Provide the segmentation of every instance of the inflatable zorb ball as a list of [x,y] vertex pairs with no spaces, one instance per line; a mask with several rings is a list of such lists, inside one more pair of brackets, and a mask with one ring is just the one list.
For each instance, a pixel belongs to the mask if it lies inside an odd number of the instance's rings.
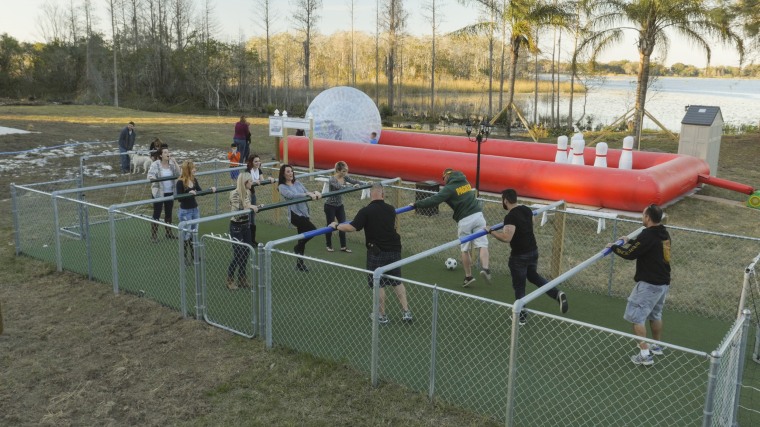
[[376,138],[380,138],[381,128],[381,120],[379,112],[371,98],[361,91],[352,87],[340,86],[323,91],[312,101],[307,110],[306,116],[312,115],[314,119],[314,138],[369,143],[372,131],[378,134]]

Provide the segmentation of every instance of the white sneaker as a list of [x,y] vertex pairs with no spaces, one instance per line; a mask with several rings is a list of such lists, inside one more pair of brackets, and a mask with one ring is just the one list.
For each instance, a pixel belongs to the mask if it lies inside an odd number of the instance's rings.
[[654,361],[651,353],[647,356],[642,356],[639,351],[635,355],[631,356],[631,360],[634,364],[639,365],[650,366],[654,364]]
[[649,345],[649,350],[652,354],[657,355],[663,355],[665,347],[657,344],[653,344]]
[[491,274],[490,269],[482,269],[480,272],[480,274],[485,280],[488,284],[491,284]]
[[413,320],[413,318],[412,314],[410,310],[403,312],[402,321],[404,321],[409,322]]

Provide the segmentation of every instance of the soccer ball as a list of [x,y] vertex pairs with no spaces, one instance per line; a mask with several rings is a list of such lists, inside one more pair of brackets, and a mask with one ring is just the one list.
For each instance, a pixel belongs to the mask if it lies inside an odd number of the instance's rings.
[[449,270],[455,270],[458,264],[457,260],[453,258],[448,258],[445,262],[445,267]]

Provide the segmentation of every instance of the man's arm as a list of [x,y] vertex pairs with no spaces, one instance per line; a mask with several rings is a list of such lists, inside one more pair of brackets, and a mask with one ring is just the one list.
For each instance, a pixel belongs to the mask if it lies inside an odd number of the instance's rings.
[[431,207],[436,206],[450,198],[452,189],[451,191],[448,187],[444,187],[436,194],[421,200],[417,201],[412,204],[415,208],[427,208]]
[[[500,230],[492,231],[488,234],[490,234],[495,238],[500,241],[507,243],[511,242],[515,232],[516,228],[514,225],[510,224],[505,226]],[[486,229],[487,231],[491,231],[487,226]]]

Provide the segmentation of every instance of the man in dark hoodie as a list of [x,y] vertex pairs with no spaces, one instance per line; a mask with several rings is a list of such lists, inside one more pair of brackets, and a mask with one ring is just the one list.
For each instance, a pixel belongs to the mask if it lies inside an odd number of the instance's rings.
[[[647,336],[645,320],[649,320],[653,339],[660,341],[663,327],[662,318],[662,311],[671,279],[670,257],[671,251],[671,239],[668,232],[662,223],[663,211],[659,206],[652,204],[643,210],[642,222],[646,228],[633,240],[624,236],[622,246],[611,243],[607,245],[615,254],[625,259],[636,260],[636,269],[634,277],[636,284],[629,296],[624,318],[633,324],[634,334],[643,338]],[[637,365],[651,366],[654,362],[652,355],[662,355],[664,348],[657,344],[649,344],[641,340],[639,344],[640,351],[631,357],[632,362]]]
[[[476,199],[476,192],[471,186],[462,172],[447,168],[443,173],[444,187],[436,194],[411,204],[415,209],[432,207],[444,202],[453,209],[453,219],[458,223],[458,237],[463,237],[482,230],[486,225],[480,202]],[[491,276],[489,265],[488,237],[482,236],[470,242],[461,245],[462,262],[465,274],[463,286],[467,287],[475,281],[472,272],[472,262],[470,254],[470,244],[479,251],[480,261],[482,269],[480,273],[490,284]]]

